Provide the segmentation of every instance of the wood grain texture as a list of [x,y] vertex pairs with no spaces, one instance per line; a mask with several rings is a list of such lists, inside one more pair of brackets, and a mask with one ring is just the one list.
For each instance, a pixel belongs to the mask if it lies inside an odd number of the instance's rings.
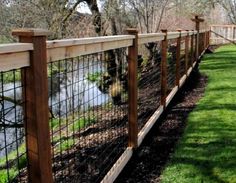
[[188,68],[189,58],[189,36],[188,34],[185,38],[185,74],[187,75]]
[[47,62],[52,62],[65,59],[72,58],[84,55],[92,54],[101,52],[114,49],[128,47],[132,45],[133,41],[133,39],[125,39],[121,40],[115,40],[107,42],[96,42],[89,44],[75,44],[60,46],[51,47],[49,46],[47,50]]
[[0,54],[13,53],[22,52],[26,52],[32,50],[33,50],[33,44],[31,43],[12,43],[8,44],[0,44]]
[[167,48],[168,44],[167,37],[167,30],[162,30],[162,32],[166,34],[165,39],[162,41],[161,46],[161,105],[165,106],[164,107],[164,109],[166,105],[166,101],[167,85]]
[[138,129],[137,108],[138,110],[137,104],[138,86],[137,79],[138,75],[137,71],[138,67],[138,31],[135,29],[131,29],[127,30],[129,34],[135,35],[135,38],[133,42],[133,45],[128,48],[128,126],[129,124],[128,133],[129,134],[128,145],[130,147],[137,148]]
[[164,34],[162,33],[151,33],[147,34],[139,34],[138,37],[138,44],[140,45],[152,42],[155,42],[164,40]]
[[4,54],[0,54],[0,72],[5,71],[9,71],[15,69],[17,69],[29,66],[30,64],[30,52],[26,52],[26,51],[24,52],[8,53]]
[[101,182],[102,183],[111,183],[115,181],[115,180],[124,168],[125,166],[131,158],[133,153],[133,149],[130,147],[128,147],[116,162],[110,170],[106,175]]
[[155,112],[149,119],[145,124],[145,125],[141,130],[138,135],[138,145],[139,147],[142,143],[144,139],[153,126],[159,118],[163,112],[164,110],[163,106],[160,106]]
[[23,94],[25,103],[24,108],[24,113],[26,117],[25,123],[26,131],[26,141],[27,151],[29,182],[42,183],[46,182],[51,183],[53,182],[52,173],[51,149],[49,125],[48,106],[47,64],[46,49],[46,36],[26,36],[24,32],[21,37],[20,33],[18,34],[20,42],[34,43],[34,50],[30,52],[30,66],[26,68],[22,69],[22,80],[24,88]]
[[181,30],[179,30],[180,36],[177,40],[176,55],[176,61],[175,76],[175,82],[176,86],[179,86],[180,76],[180,60],[181,44]]

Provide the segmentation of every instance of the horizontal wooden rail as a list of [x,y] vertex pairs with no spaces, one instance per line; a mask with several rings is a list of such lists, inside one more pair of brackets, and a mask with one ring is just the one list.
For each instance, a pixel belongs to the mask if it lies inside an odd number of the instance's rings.
[[0,54],[13,53],[18,52],[22,52],[26,51],[33,50],[33,44],[31,43],[14,43],[10,44],[0,44]]
[[84,55],[96,53],[119,48],[128,47],[132,45],[133,44],[134,36],[130,35],[124,35],[120,36],[111,36],[101,37],[91,38],[73,39],[50,41],[47,42],[47,61],[49,62],[76,57]]
[[82,45],[87,44],[85,45],[89,44],[104,43],[111,42],[113,43],[117,41],[128,40],[133,40],[135,37],[131,35],[120,35],[118,36],[109,36],[95,37],[83,38],[71,39],[55,40],[51,41],[47,41],[47,48],[55,48],[71,46]]
[[199,33],[204,33],[209,31],[211,30],[208,29],[204,30],[200,30]]
[[164,111],[164,107],[162,106],[160,106],[150,118],[145,125],[141,130],[138,135],[138,146],[140,146],[146,136],[156,122],[159,118],[163,112]]
[[[135,37],[131,35],[120,35],[118,36],[109,36],[88,38],[76,39],[69,39],[59,40],[47,41],[47,62],[52,62],[65,59],[76,57],[83,55],[91,54],[109,50],[114,49],[122,48],[131,46]],[[0,45],[0,71],[6,71],[20,68],[29,66],[30,53],[33,49],[33,45],[30,43],[14,43],[12,44],[4,44]],[[164,33],[151,33],[147,34],[138,34],[138,45],[154,42],[162,41],[164,38]],[[173,39],[180,37],[180,32],[170,32],[166,35],[168,40]],[[181,33],[181,37],[187,36],[188,32],[183,30]],[[189,31],[189,36],[197,33],[197,31]]]
[[4,54],[0,54],[0,72],[9,71],[15,69],[17,69],[25,67],[30,65],[30,53],[25,51],[25,52],[8,53]]
[[220,25],[211,25],[211,27],[236,27],[236,25],[232,24],[228,25],[222,25],[218,24]]
[[0,72],[7,71],[24,67],[29,66],[30,60],[30,56],[29,51],[33,50],[33,44],[29,43],[13,43],[11,44],[1,44],[0,47]]
[[119,175],[124,168],[125,166],[131,158],[133,154],[133,148],[129,147],[128,147],[116,162],[110,170],[106,175],[101,182],[102,183],[111,183],[115,181],[115,180]]
[[148,34],[139,34],[138,37],[138,44],[140,45],[152,42],[155,42],[164,40],[164,38],[165,34],[161,33],[150,33]]
[[167,35],[167,39],[173,39],[178,38],[182,35],[181,34],[180,32],[168,32]]

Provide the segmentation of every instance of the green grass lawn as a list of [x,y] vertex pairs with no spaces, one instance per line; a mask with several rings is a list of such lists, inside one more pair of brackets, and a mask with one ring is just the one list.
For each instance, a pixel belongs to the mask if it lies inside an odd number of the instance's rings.
[[236,45],[229,45],[221,47],[213,54],[205,55],[200,65],[200,71],[204,74],[208,76],[208,84],[203,98],[198,103],[194,111],[190,114],[184,134],[180,140],[173,155],[164,170],[161,177],[163,183],[232,183],[236,183]]

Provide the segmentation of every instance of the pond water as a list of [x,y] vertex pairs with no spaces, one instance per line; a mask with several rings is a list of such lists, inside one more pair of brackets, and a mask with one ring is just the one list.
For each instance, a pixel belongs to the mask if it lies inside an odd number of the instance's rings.
[[[108,94],[105,94],[100,91],[95,83],[88,81],[87,77],[89,73],[95,73],[104,71],[104,67],[101,63],[94,63],[95,61],[91,63],[87,62],[88,63],[78,63],[72,67],[78,67],[73,72],[69,72],[65,74],[60,75],[60,79],[57,79],[58,77],[49,78],[49,95],[52,95],[49,98],[49,105],[52,106],[52,111],[55,116],[63,116],[75,110],[86,110],[90,107],[97,106],[107,102],[111,99]],[[6,128],[0,127],[0,157],[4,156],[11,151],[16,149],[17,145],[22,144],[22,139],[20,139],[24,133],[22,128]],[[0,104],[0,120],[6,124],[23,123],[22,114],[22,107],[11,102],[2,100]],[[19,83],[9,83],[3,85],[4,91],[4,96],[11,98],[15,100],[21,100],[22,90]],[[15,88],[18,87],[15,91],[11,88]],[[2,88],[0,88],[0,92],[2,92]]]

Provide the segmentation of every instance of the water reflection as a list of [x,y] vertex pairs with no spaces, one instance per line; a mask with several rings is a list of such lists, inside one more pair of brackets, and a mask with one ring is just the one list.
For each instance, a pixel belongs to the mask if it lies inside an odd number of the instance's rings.
[[[84,61],[71,64],[72,65],[67,64],[67,68],[67,72],[59,73],[53,75],[48,79],[49,89],[49,105],[52,106],[52,112],[54,116],[63,116],[73,111],[77,110],[86,110],[91,107],[100,105],[109,101],[110,99],[108,94],[105,94],[100,91],[95,83],[88,81],[87,77],[89,73],[104,72],[104,65],[100,62],[96,61],[90,62],[86,62]],[[17,143],[19,144],[23,142],[19,140],[23,135],[23,128],[18,128],[0,127],[0,157],[4,156],[11,151],[16,149]],[[22,106],[7,100],[1,100],[0,111],[1,109],[1,124],[18,124],[23,123],[22,110]],[[3,95],[16,101],[22,100],[22,87],[20,87],[20,83],[9,83],[4,85]],[[4,147],[8,147],[5,150]]]

